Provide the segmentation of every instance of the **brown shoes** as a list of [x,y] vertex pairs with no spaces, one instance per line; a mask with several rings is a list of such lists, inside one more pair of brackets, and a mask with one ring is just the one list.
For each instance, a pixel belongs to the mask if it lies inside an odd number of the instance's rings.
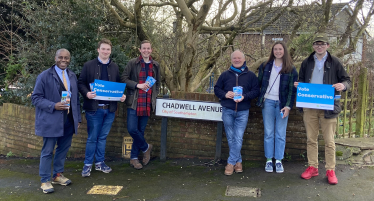
[[242,173],[243,171],[242,167],[242,163],[238,162],[237,162],[234,167],[234,171],[237,173]]
[[149,144],[148,150],[144,153],[143,158],[143,165],[147,165],[149,162],[151,157],[151,153],[153,146],[154,145]]
[[138,159],[131,159],[130,162],[130,166],[131,166],[138,170],[143,168],[142,164],[140,164]]
[[228,163],[225,168],[225,170],[224,174],[228,176],[233,174],[234,170],[234,165]]
[[227,165],[226,165],[224,174],[230,176],[228,175],[232,175],[234,172],[235,171],[237,173],[241,173],[243,172],[242,163],[238,162],[234,165],[228,163]]

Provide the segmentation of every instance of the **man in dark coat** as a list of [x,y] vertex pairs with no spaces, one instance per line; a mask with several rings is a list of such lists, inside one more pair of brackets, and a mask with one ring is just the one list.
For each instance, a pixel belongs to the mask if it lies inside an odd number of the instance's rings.
[[[70,62],[70,54],[68,50],[64,49],[60,49],[56,52],[55,59],[56,64],[41,73],[37,78],[32,97],[32,102],[35,107],[35,134],[43,137],[43,145],[40,158],[39,174],[41,177],[41,187],[44,193],[52,193],[54,190],[52,184],[69,185],[72,181],[62,175],[64,171],[64,164],[67,153],[71,145],[73,134],[78,132],[78,128],[81,121],[79,95],[77,84],[77,78],[75,74],[67,68]],[[63,92],[68,92],[70,99],[70,104],[61,102]],[[57,146],[53,162],[53,177],[51,185],[51,167],[53,152],[57,142]]]
[[[126,103],[127,107],[127,128],[129,133],[133,139],[133,141],[130,159],[130,165],[137,169],[141,169],[149,163],[153,146],[152,144],[148,144],[144,138],[144,134],[147,123],[152,111],[154,111],[156,106],[156,98],[160,89],[160,67],[159,63],[152,59],[151,55],[152,51],[151,41],[145,40],[141,42],[139,50],[141,55],[140,56],[129,61],[122,75],[122,81],[127,84],[126,89],[127,98]],[[155,83],[151,86],[146,81],[149,76],[155,79]],[[139,151],[143,152],[143,166],[138,160]]]
[[[257,77],[253,72],[249,71],[246,65],[244,53],[239,50],[235,50],[231,55],[231,62],[232,64],[229,69],[222,73],[218,79],[214,88],[214,93],[220,100],[222,107],[222,118],[224,125],[229,148],[229,157],[227,161],[227,165],[224,172],[225,175],[232,175],[234,171],[237,173],[243,172],[242,165],[241,149],[242,147],[244,133],[247,126],[248,119],[251,100],[255,98],[259,95],[260,91]],[[242,91],[242,94],[234,94],[234,88],[241,87]]]
[[[108,173],[112,171],[110,167],[106,165],[104,161],[105,157],[106,139],[110,131],[113,122],[115,118],[115,112],[117,109],[117,101],[95,100],[96,92],[91,90],[90,84],[94,83],[95,79],[114,82],[120,82],[120,77],[118,65],[111,60],[110,58],[112,47],[111,41],[107,39],[101,39],[98,44],[98,57],[85,63],[79,77],[78,86],[80,92],[84,99],[83,108],[86,114],[88,138],[87,139],[84,164],[82,172],[82,177],[86,177],[90,176],[93,163],[95,162],[95,170],[105,172],[103,173]],[[124,102],[127,96],[123,95],[120,101]]]
[[[327,110],[307,108],[303,108],[303,117],[307,135],[307,154],[309,167],[300,175],[304,179],[309,179],[319,175],[318,166],[319,166],[318,151],[318,144],[319,128],[321,128],[324,140],[326,168],[326,176],[329,184],[337,184],[338,180],[335,173],[336,158],[335,157],[335,147],[334,136],[336,131],[337,119],[338,116],[341,111],[340,99],[334,99],[334,110]],[[330,46],[326,34],[322,33],[317,33],[313,41],[313,48],[315,51],[306,59],[302,63],[299,72],[299,81],[293,84],[297,88],[299,83],[324,84],[332,85],[335,89],[335,95],[340,95],[341,92],[349,89],[351,85],[350,77],[349,76],[338,58],[330,54],[327,50]]]

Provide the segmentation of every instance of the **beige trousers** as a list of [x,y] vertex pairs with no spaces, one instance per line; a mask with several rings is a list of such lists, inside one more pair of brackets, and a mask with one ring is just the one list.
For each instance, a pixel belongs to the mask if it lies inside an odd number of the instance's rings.
[[314,166],[312,167],[318,168],[318,141],[319,129],[321,125],[323,137],[325,142],[325,158],[326,164],[325,166],[326,170],[335,170],[335,163],[336,165],[335,156],[335,146],[334,137],[336,129],[337,118],[328,119],[324,118],[324,110],[320,110],[314,109],[304,108],[304,113],[303,118],[306,129],[307,135],[307,154],[309,166]]

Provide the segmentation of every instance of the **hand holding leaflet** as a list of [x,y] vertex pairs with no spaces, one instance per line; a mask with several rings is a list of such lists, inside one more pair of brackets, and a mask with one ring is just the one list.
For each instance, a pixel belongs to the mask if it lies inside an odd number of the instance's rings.
[[70,107],[70,101],[71,95],[70,97],[70,92],[66,91],[62,91],[61,102]]
[[149,92],[148,91],[150,87],[151,88],[153,86],[156,81],[153,77],[149,76],[148,76],[145,82],[146,83],[148,84],[149,88],[147,89],[143,91]]
[[237,87],[233,87],[234,96],[233,100],[240,100],[242,97],[243,92],[243,88],[240,86],[235,86]]

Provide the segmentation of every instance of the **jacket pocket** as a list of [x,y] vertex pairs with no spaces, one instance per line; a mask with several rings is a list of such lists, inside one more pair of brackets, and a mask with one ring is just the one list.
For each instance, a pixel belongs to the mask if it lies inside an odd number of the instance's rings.
[[135,97],[134,92],[134,90],[127,90],[126,94],[126,98],[125,103],[127,106],[131,106],[134,100],[134,95]]
[[342,110],[340,100],[338,99],[339,100],[334,100],[334,110],[331,112],[334,114],[339,114],[341,111]]
[[337,117],[339,113],[340,113],[342,109],[341,107],[340,100],[334,100],[334,110],[325,110],[325,118],[333,118]]

